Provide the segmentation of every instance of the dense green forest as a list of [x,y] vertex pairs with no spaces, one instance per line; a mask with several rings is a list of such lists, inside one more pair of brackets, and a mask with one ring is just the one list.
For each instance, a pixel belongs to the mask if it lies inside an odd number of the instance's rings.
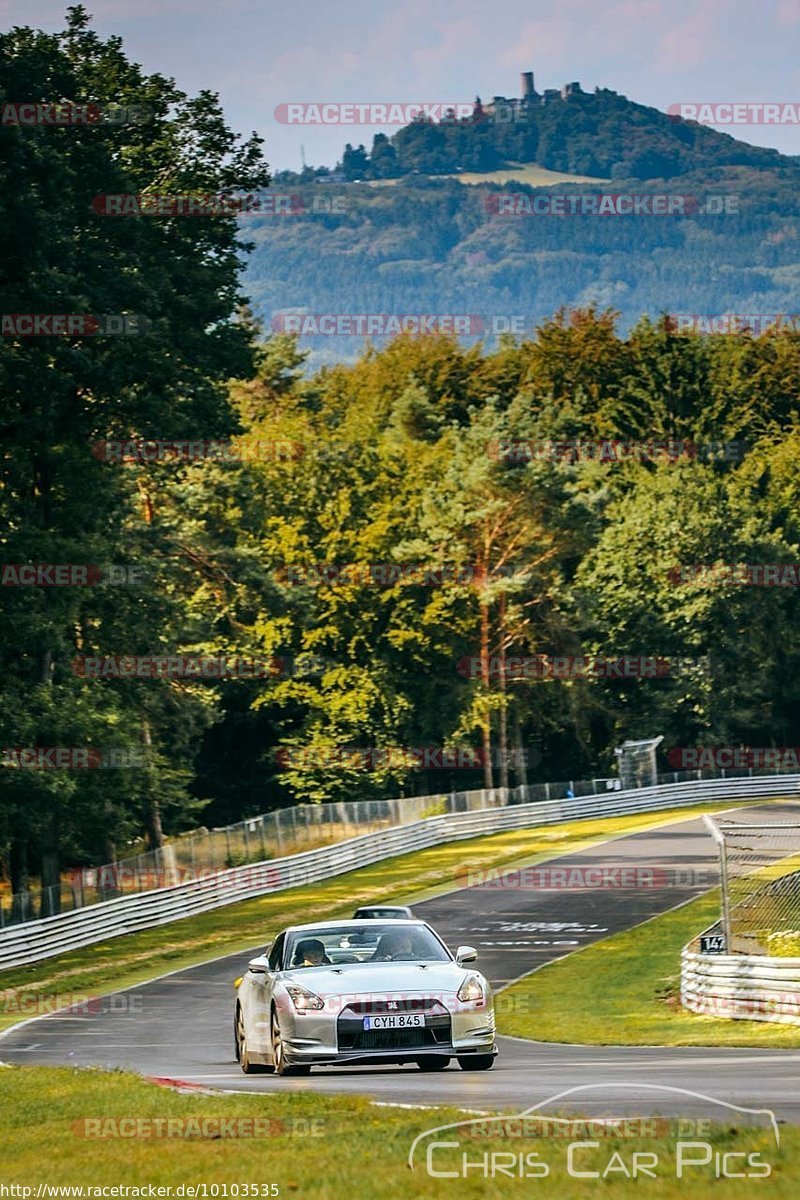
[[[30,871],[50,883],[64,864],[104,861],[144,833],[150,843],[201,822],[217,824],[299,801],[325,802],[607,773],[621,738],[664,734],[664,749],[701,744],[790,745],[798,740],[798,589],[676,578],[681,565],[798,563],[800,334],[790,331],[701,336],[643,316],[628,329],[604,303],[551,312],[522,338],[469,346],[448,335],[402,336],[345,362],[311,371],[295,338],[260,327],[240,292],[239,273],[247,248],[235,218],[107,220],[91,212],[92,195],[141,191],[156,177],[165,193],[258,190],[268,182],[257,139],[236,139],[209,93],[190,100],[165,78],[141,75],[115,40],[101,42],[78,8],[62,37],[15,30],[2,44],[3,95],[21,98],[97,94],[153,107],[155,128],[5,130],[3,168],[20,182],[0,196],[6,312],[136,312],[152,323],[130,338],[5,337],[0,345],[0,534],[4,564],[115,564],[139,568],[129,585],[2,587],[1,746],[127,748],[145,752],[138,769],[43,770],[7,762],[0,771],[0,855],[18,890]],[[737,300],[774,297],[792,274],[779,257],[780,179],[775,175],[769,213],[745,211],[738,236],[651,219],[643,248],[626,243],[633,226],[616,220],[569,227],[588,242],[583,254],[564,249],[556,223],[535,227],[544,244],[533,254],[519,225],[488,232],[477,195],[454,184],[378,190],[348,215],[272,223],[269,257],[264,256],[266,217],[248,221],[264,289],[292,304],[285,281],[299,275],[315,310],[378,311],[515,311],[509,257],[521,281],[551,258],[574,265],[573,287],[591,289],[596,238],[630,278],[631,303],[642,310],[638,263],[647,258],[665,278],[687,254],[707,311],[720,311],[721,278]],[[192,655],[272,663],[261,678],[91,677],[75,663],[131,655]],[[502,664],[534,655],[681,659],[680,669],[656,678],[524,678]],[[391,283],[398,275],[420,287],[419,244],[396,227],[398,210],[462,269],[471,291],[443,270],[425,308],[412,309]],[[472,747],[483,761],[474,769],[422,769],[396,749]],[[355,229],[363,247],[372,238],[370,290],[362,290],[363,258],[340,253],[338,286],[310,236],[345,245]],[[225,454],[178,451],[144,462],[136,447],[149,438],[234,448]],[[678,450],[596,455],[562,448],[574,440],[630,446],[673,440]],[[342,748],[388,751],[340,759]],[[754,239],[761,245],[760,267],[748,258]]]
[[[748,167],[710,168],[683,176],[679,182],[615,180],[613,186],[567,184],[537,190],[518,183],[467,186],[455,180],[408,178],[394,185],[348,184],[275,186],[275,196],[297,196],[294,215],[256,213],[246,219],[245,229],[256,246],[248,260],[244,281],[255,309],[269,330],[287,310],[314,313],[477,314],[489,330],[508,328],[503,318],[518,317],[527,333],[561,307],[612,307],[621,313],[621,327],[628,331],[644,313],[656,320],[663,312],[712,316],[723,314],[797,314],[800,293],[798,167],[783,165],[755,171]],[[736,211],[691,211],[669,215],[507,215],[497,210],[500,197],[587,193],[673,194],[697,198],[700,207],[712,196],[729,199]],[[312,368],[354,358],[364,346],[364,337],[310,336],[302,340]],[[725,207],[726,199],[712,201],[711,208]]]

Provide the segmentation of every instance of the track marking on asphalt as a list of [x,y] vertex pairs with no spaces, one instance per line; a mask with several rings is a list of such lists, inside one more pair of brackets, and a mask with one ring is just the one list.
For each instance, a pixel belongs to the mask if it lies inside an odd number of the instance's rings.
[[[600,1056],[603,1051],[613,1052],[624,1051],[636,1052],[643,1051],[660,1051],[671,1048],[649,1044],[645,1045],[633,1044],[626,1046],[617,1045],[613,1046],[587,1043],[546,1042],[499,1033],[498,1038],[519,1043],[530,1048],[536,1048],[544,1052],[552,1052],[567,1048],[582,1051],[593,1050]],[[708,1046],[686,1046],[673,1048],[685,1050],[687,1057],[686,1062],[691,1061],[692,1052],[711,1052],[724,1055],[733,1055],[740,1049],[746,1050],[754,1048],[727,1046],[714,1047]],[[783,1061],[788,1052],[794,1048],[776,1047],[762,1051],[768,1059]],[[603,1062],[603,1057],[599,1057],[594,1061]],[[657,1063],[663,1060],[652,1060]]]
[[[74,1031],[71,1036],[77,1037],[92,1038],[96,1039],[98,1035],[98,1031],[85,1031],[78,1033]],[[45,1030],[41,1032],[43,1037],[53,1037],[58,1038],[58,1033],[54,1030]],[[132,1042],[131,1045],[136,1045],[141,1043],[136,1042]],[[45,1043],[40,1043],[36,1045],[45,1045]]]
[[[638,1060],[596,1059],[592,1061],[568,1060],[559,1059],[559,1069],[564,1068],[594,1066],[641,1069],[645,1068],[679,1066],[705,1066],[710,1065],[719,1067],[722,1061],[727,1065],[739,1065],[751,1063],[767,1063],[800,1061],[800,1055],[787,1055],[785,1051],[776,1051],[774,1055],[763,1056],[727,1057],[723,1060],[716,1058],[697,1058],[691,1057]],[[630,1049],[637,1050],[637,1046]]]
[[199,1074],[191,1073],[186,1074],[182,1073],[180,1078],[188,1081],[210,1079],[210,1078],[233,1079],[241,1081],[241,1074],[237,1072],[223,1072],[207,1071]]
[[484,947],[503,947],[504,949],[519,950],[526,950],[531,947],[568,946],[578,946],[582,944],[578,941],[562,941],[532,940],[530,941],[487,941],[479,942],[479,946]]
[[[398,1102],[377,1101],[373,1100],[372,1105],[376,1107],[396,1108],[414,1110],[434,1110],[440,1108],[440,1105],[402,1103]],[[492,1110],[465,1108],[458,1106],[458,1110],[471,1115],[484,1116],[495,1116]]]
[[[83,1022],[87,1019],[86,1016],[72,1017],[58,1015],[57,1013],[50,1014],[50,1015],[54,1021],[58,1021],[59,1024],[72,1023],[79,1023]],[[104,1015],[99,1013],[95,1015]],[[43,1016],[48,1014],[40,1014]]]
[[[117,1050],[117,1049],[132,1050],[150,1048],[164,1050],[165,1046],[165,1041],[153,1043],[143,1043],[139,1041],[128,1043],[110,1043],[102,1041],[95,1041],[91,1048],[94,1051]],[[38,1043],[32,1046],[15,1047],[13,1052],[18,1053],[30,1052],[39,1049],[47,1051],[48,1047],[43,1043]]]
[[[634,836],[668,829],[673,825],[700,819],[706,814],[716,817],[746,809],[774,804],[800,807],[800,802],[792,798],[774,797],[756,798],[742,800],[730,807],[718,809],[713,801],[682,805],[665,810],[652,810],[654,823],[604,838],[581,840],[574,846],[554,856],[546,849],[532,856],[524,856],[487,869],[510,873],[543,863],[550,863],[595,849]],[[458,892],[468,890],[461,885],[442,891],[414,893],[419,899],[407,898],[407,903],[411,906],[449,897]],[[572,824],[582,819],[566,816],[552,823],[557,825]],[[659,815],[663,816],[665,811],[670,813],[666,820],[657,820]],[[647,814],[623,813],[617,815],[622,817]],[[551,836],[553,840],[560,839],[560,835],[556,831]],[[531,830],[547,828],[543,826],[530,826]]]
[[[97,999],[103,999],[112,995],[116,996],[166,980],[170,980],[176,975],[195,970],[241,955],[251,955],[256,947],[251,947],[242,951],[234,950],[214,957],[192,965],[180,967],[173,970],[122,988],[118,988],[114,992],[106,993]],[[34,1022],[54,1018],[60,1013],[68,1012],[73,1005],[69,1005],[45,1017],[41,1014],[29,1017],[22,1021],[14,1023],[4,1030],[0,1030],[0,1040]],[[230,987],[233,983],[221,985]]]
[[[601,943],[606,939],[601,938],[583,945],[579,945],[578,948],[558,957],[539,964],[504,984],[504,989],[512,986],[533,975],[548,966],[566,959]],[[707,892],[697,892],[668,909],[663,910],[640,921],[636,925],[617,931],[620,935],[639,928],[681,908],[693,902]],[[532,1039],[513,1038],[514,1040],[527,1042],[529,1044],[538,1044]],[[580,1043],[551,1043],[565,1045],[587,1045]],[[713,887],[707,891],[714,891]]]

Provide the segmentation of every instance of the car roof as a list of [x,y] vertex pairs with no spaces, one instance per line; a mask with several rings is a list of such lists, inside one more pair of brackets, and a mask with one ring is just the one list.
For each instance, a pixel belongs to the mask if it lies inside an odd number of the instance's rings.
[[[338,921],[332,920],[289,926],[282,932],[293,933],[313,929],[323,930],[328,929],[336,929],[346,925],[374,929],[375,925],[374,919],[365,919],[345,918]],[[428,924],[419,918],[408,919],[396,918],[385,918],[382,923],[389,925],[407,926],[409,924],[426,925]]]
[[407,912],[411,909],[407,906],[375,903],[358,906],[357,911],[361,911],[381,909],[387,911],[398,911]]

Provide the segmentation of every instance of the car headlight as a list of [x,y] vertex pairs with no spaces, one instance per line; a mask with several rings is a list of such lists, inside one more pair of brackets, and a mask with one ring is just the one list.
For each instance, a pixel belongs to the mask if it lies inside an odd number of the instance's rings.
[[316,1011],[324,1008],[324,1001],[318,996],[304,988],[298,985],[287,985],[286,989],[291,999],[295,1009],[302,1012],[309,1011]]
[[468,975],[462,983],[457,993],[458,999],[465,1002],[485,1001],[485,991],[482,983],[479,977],[475,975]]

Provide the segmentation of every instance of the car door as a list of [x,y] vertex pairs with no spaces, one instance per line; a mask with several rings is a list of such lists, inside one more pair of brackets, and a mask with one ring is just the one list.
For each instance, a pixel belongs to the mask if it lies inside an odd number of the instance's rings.
[[263,978],[261,1020],[267,1052],[271,1054],[272,1047],[271,1034],[271,1017],[272,999],[282,966],[285,944],[285,934],[281,934],[274,942],[267,959],[268,971]]
[[271,1048],[270,1024],[271,1002],[276,976],[282,962],[285,935],[281,934],[262,956],[252,960],[255,966],[248,969],[248,1000],[246,1017],[249,1039],[254,1051],[259,1054],[269,1053]]

